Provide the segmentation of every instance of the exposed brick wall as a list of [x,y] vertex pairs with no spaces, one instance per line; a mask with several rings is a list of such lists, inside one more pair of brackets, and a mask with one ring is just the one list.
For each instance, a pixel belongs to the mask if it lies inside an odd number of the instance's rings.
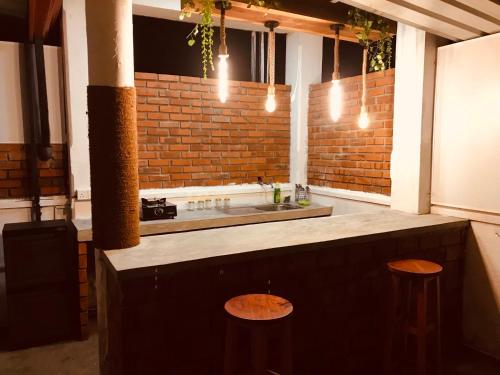
[[338,123],[333,123],[330,117],[328,102],[328,95],[331,83],[312,85],[310,89],[309,118],[308,183],[313,185],[352,190],[385,194],[390,196],[390,161],[392,145],[394,76],[394,69],[383,72],[371,73],[367,75],[367,107],[371,124],[364,131],[358,127],[357,121],[360,110],[361,92],[361,76],[347,78],[342,80],[342,84],[344,91],[344,100],[343,115]]
[[[11,198],[23,198],[29,196],[29,171],[27,165],[26,146],[22,144],[0,144],[0,199]],[[42,195],[62,195],[66,193],[65,161],[64,145],[60,144],[53,144],[53,159],[46,162],[38,162],[40,180],[39,181]]]
[[290,114],[290,86],[277,85],[278,110],[272,114],[265,112],[264,106],[268,85],[251,82],[230,82],[230,96],[226,104],[219,103],[217,92],[217,80],[147,73],[136,73],[139,149],[140,185],[141,189],[220,185],[255,182],[258,176],[282,182],[289,182]]

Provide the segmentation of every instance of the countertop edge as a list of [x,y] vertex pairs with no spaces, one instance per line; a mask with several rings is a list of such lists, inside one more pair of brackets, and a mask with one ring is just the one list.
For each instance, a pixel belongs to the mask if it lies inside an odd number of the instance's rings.
[[449,218],[455,221],[442,223],[438,223],[422,226],[391,230],[387,231],[333,239],[332,240],[287,246],[275,247],[237,253],[204,257],[197,259],[182,261],[159,265],[154,265],[134,268],[120,269],[117,271],[105,251],[104,256],[109,268],[121,279],[126,279],[130,276],[136,276],[141,274],[150,275],[152,269],[157,269],[159,273],[166,273],[175,272],[201,266],[207,267],[227,264],[240,261],[253,260],[268,256],[278,256],[284,253],[291,254],[304,251],[311,251],[326,250],[326,248],[333,246],[345,246],[387,238],[396,238],[411,234],[417,235],[441,230],[465,228],[469,225],[469,220],[460,218]]

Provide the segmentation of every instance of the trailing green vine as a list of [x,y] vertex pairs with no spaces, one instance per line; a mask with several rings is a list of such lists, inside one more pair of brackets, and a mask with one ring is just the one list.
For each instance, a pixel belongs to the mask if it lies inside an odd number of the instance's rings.
[[[367,12],[362,11],[356,8],[353,8],[348,12],[349,20],[348,22],[362,46],[369,49],[369,71],[382,71],[391,68],[392,63],[393,41],[391,34],[389,32],[389,26],[383,18],[377,17]],[[379,39],[375,41],[370,40],[370,33],[375,30],[379,31]]]
[[[201,18],[200,22],[196,24],[190,33],[186,37],[188,46],[193,47],[196,43],[197,38],[199,37],[201,41],[201,58],[203,77],[207,78],[209,68],[214,72],[213,53],[213,48],[214,44],[213,39],[214,34],[213,21],[213,12],[215,8],[215,0],[201,0],[196,3],[200,4],[197,6],[194,0],[184,0],[182,3],[182,10],[180,16],[179,15],[180,20],[191,17],[194,12],[200,14]],[[271,7],[276,7],[279,3],[275,0],[246,0],[248,7],[255,6],[270,8]],[[230,0],[223,0],[226,4],[230,4]]]

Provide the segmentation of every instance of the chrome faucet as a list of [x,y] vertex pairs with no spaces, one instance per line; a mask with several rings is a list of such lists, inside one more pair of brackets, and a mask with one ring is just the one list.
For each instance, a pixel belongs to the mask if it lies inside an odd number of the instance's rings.
[[271,188],[273,187],[273,183],[271,178],[271,183],[264,183],[263,178],[260,176],[259,175],[257,181],[260,186],[264,188],[266,184],[267,186],[268,184]]

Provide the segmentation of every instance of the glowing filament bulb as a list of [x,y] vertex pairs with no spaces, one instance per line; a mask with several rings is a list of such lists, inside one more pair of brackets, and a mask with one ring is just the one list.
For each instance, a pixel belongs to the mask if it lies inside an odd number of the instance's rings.
[[268,89],[268,93],[266,102],[265,107],[266,111],[271,113],[275,111],[277,107],[277,105],[275,95],[275,87],[273,86],[269,86]]
[[365,107],[363,106],[362,106],[360,114],[358,121],[358,125],[360,127],[358,128],[365,129],[369,126],[369,120],[367,112]]
[[225,103],[227,100],[229,92],[228,71],[228,59],[229,55],[219,55],[218,74],[218,78],[219,98],[221,103]]
[[332,80],[332,85],[330,89],[329,95],[330,105],[330,111],[331,117],[334,122],[337,122],[341,116],[342,112],[342,88],[339,80]]

